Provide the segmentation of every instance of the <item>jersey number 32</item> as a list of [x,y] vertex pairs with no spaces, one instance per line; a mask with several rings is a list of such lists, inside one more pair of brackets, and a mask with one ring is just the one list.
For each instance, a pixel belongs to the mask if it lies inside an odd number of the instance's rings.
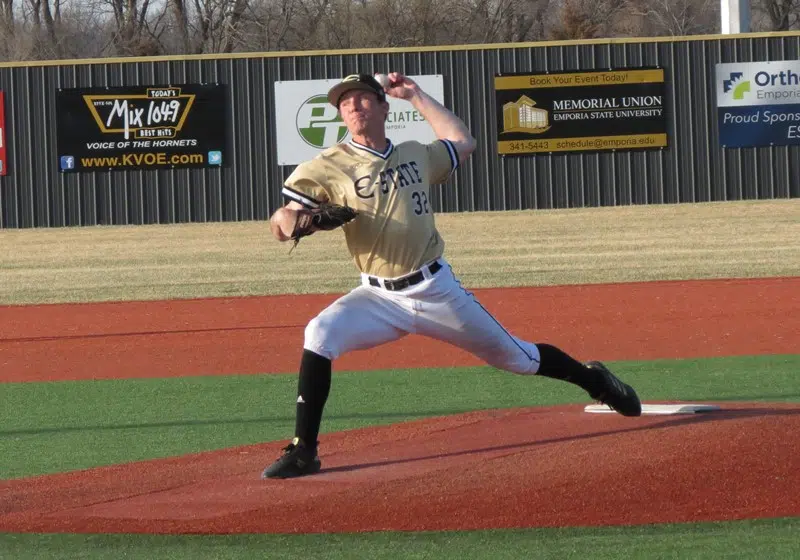
[[413,191],[411,195],[413,201],[415,205],[414,208],[415,215],[430,214],[429,204],[426,193],[422,191]]

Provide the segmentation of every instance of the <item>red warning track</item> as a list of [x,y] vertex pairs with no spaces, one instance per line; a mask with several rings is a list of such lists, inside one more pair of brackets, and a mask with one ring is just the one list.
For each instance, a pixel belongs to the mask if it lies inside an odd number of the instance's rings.
[[[800,471],[794,467],[800,452],[800,438],[785,437],[800,432],[800,405],[720,403],[724,410],[703,415],[631,418],[583,412],[582,406],[478,412],[391,426],[325,435],[322,448],[323,474],[294,481],[260,481],[259,472],[279,454],[279,442],[55,475],[0,482],[0,531],[204,533],[420,530],[656,523],[800,515]],[[2,382],[295,371],[305,323],[334,296],[285,297],[0,308]],[[795,353],[800,346],[800,278],[679,282],[476,291],[483,304],[518,337],[556,343],[581,358],[636,359]],[[377,350],[355,353],[337,362],[338,369],[468,365],[480,362],[459,350],[418,337],[410,337]]]

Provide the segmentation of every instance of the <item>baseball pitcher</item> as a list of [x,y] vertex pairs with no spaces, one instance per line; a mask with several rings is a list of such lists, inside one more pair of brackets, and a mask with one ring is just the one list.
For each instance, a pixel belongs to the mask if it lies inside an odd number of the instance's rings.
[[[322,413],[331,388],[332,361],[346,352],[374,347],[416,333],[447,342],[473,353],[492,366],[518,374],[543,376],[570,382],[586,390],[590,397],[606,404],[624,416],[640,416],[641,403],[633,388],[619,380],[600,361],[582,363],[552,345],[524,341],[512,335],[461,285],[443,255],[445,244],[436,228],[430,193],[473,153],[477,143],[463,122],[406,76],[396,72],[380,76],[383,86],[370,74],[349,75],[328,92],[328,101],[337,108],[353,140],[327,149],[313,159],[298,166],[285,183],[283,193],[289,202],[270,217],[270,230],[279,241],[295,241],[320,230],[342,227],[348,248],[361,275],[361,285],[327,307],[307,325],[299,374],[295,435],[280,458],[264,470],[263,478],[289,478],[317,473],[322,466],[317,451]],[[384,132],[389,109],[386,95],[410,102],[432,128],[437,138],[433,143],[405,142],[394,145]]]

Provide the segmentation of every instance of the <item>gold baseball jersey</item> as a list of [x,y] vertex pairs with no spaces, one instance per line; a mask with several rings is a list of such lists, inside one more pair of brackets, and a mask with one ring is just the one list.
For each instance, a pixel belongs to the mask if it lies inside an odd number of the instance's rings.
[[444,243],[436,228],[430,197],[431,185],[444,182],[458,165],[458,154],[449,140],[438,140],[430,144],[407,141],[394,146],[390,141],[383,153],[353,141],[326,149],[313,159],[299,165],[286,181],[282,192],[288,198],[310,208],[324,202],[347,205],[360,212],[355,220],[343,226],[347,246],[359,270],[367,274],[387,278],[395,278],[417,270],[426,263],[443,255]]

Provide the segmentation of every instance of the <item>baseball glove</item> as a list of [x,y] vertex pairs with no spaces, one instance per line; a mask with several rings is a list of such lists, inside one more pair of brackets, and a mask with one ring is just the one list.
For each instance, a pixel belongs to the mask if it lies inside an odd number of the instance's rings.
[[294,242],[292,249],[296,246],[303,237],[310,235],[318,230],[332,230],[342,226],[351,221],[358,215],[357,211],[347,206],[330,203],[322,203],[318,207],[310,209],[302,208],[297,211],[297,217],[291,237]]

